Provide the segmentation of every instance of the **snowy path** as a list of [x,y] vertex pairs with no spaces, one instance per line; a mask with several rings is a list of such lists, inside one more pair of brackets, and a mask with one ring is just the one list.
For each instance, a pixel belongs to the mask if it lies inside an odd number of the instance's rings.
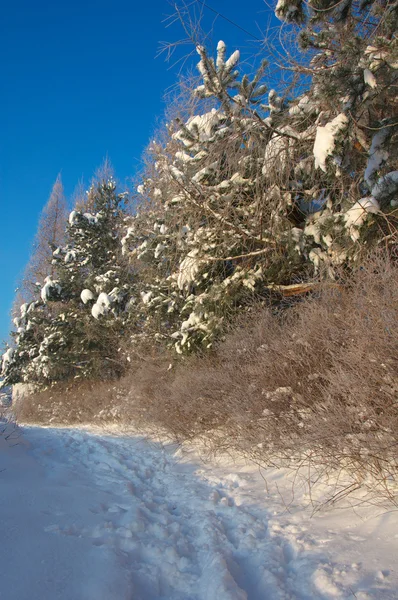
[[[351,512],[331,513],[311,519],[300,503],[292,504],[287,512],[279,495],[283,481],[266,493],[264,479],[252,468],[203,465],[193,456],[183,457],[180,453],[137,437],[98,435],[75,429],[48,429],[27,427],[13,448],[0,437],[0,599],[5,600],[236,600],[382,599],[398,598],[398,577],[394,568],[398,557],[398,521],[396,512],[363,521]],[[273,485],[282,474],[277,472],[270,475]]]

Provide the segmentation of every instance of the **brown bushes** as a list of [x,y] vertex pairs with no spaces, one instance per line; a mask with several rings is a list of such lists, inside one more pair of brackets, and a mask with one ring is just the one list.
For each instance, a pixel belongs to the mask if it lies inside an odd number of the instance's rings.
[[78,382],[59,383],[44,390],[30,393],[19,400],[14,407],[16,417],[19,422],[49,425],[70,425],[80,423],[88,423],[98,421],[103,414],[106,419],[111,420],[113,408],[115,414],[116,403],[119,388],[119,384],[107,384],[103,382],[83,382],[79,380]]
[[176,369],[174,376],[158,385],[153,383],[150,396],[145,397],[147,415],[182,439],[206,434],[214,450],[231,448],[241,450],[262,463],[280,458],[305,457],[313,464],[328,469],[344,468],[359,480],[371,475],[374,481],[384,486],[388,479],[395,479],[397,474],[398,416],[398,266],[380,257],[373,259],[353,273],[349,280],[334,286],[325,285],[317,294],[282,312],[276,313],[270,309],[260,309],[236,324],[212,356],[194,359]]
[[127,376],[119,380],[107,382],[101,381],[86,381],[78,379],[56,384],[45,389],[33,391],[31,386],[24,395],[13,404],[13,410],[18,421],[22,423],[30,423],[50,425],[101,424],[118,423],[126,425],[133,425],[148,424],[146,404],[149,398],[153,397],[152,388],[159,386],[161,381],[168,375],[167,368],[170,362],[166,359],[143,357],[139,356],[130,362],[130,370]]
[[23,405],[19,419],[32,420],[40,413],[42,420],[61,422],[116,420],[138,424],[145,422],[168,430],[178,441],[203,435],[213,451],[231,449],[241,451],[262,463],[280,459],[303,458],[327,470],[343,468],[360,482],[370,475],[376,483],[383,486],[397,475],[398,415],[398,266],[390,261],[377,256],[350,275],[349,279],[333,286],[325,284],[317,293],[282,311],[261,307],[238,321],[211,355],[189,359],[171,369],[169,356],[133,360],[130,374],[118,384],[73,387],[43,392]]

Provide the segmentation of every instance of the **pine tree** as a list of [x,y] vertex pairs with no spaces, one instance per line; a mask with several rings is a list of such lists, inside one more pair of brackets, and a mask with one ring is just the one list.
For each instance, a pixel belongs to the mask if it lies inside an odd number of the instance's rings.
[[[169,128],[170,141],[165,148],[155,143],[151,149],[155,169],[139,188],[139,192],[152,200],[153,211],[143,211],[131,221],[124,244],[140,273],[142,319],[149,336],[167,340],[180,353],[201,346],[209,347],[220,331],[226,315],[245,305],[263,282],[265,275],[273,281],[286,279],[295,269],[294,260],[299,264],[301,260],[298,253],[284,273],[279,256],[272,238],[279,227],[272,215],[283,199],[266,194],[263,169],[265,142],[271,135],[267,126],[263,124],[256,111],[267,90],[263,82],[265,61],[252,79],[240,75],[237,69],[240,54],[236,51],[227,59],[225,43],[219,42],[215,61],[209,58],[204,48],[197,48],[200,56],[199,70],[204,83],[195,90],[201,98],[213,98],[215,107],[202,114],[193,115],[186,123],[178,119]],[[289,229],[283,231],[285,247],[291,245]]]
[[335,4],[328,0],[279,0],[275,12],[296,33],[299,46],[285,62],[299,86],[267,90],[267,64],[264,60],[252,78],[240,68],[238,50],[227,57],[225,43],[219,42],[214,60],[205,48],[198,47],[201,84],[194,91],[193,115],[169,122],[161,140],[150,145],[148,168],[137,190],[141,198],[135,215],[127,217],[112,178],[107,177],[95,183],[70,216],[65,241],[57,249],[40,297],[24,307],[16,323],[16,349],[5,357],[5,370],[15,380],[51,381],[71,377],[110,377],[123,372],[119,338],[170,345],[180,354],[212,345],[231,316],[250,307],[252,300],[308,288],[308,279],[335,276],[337,266],[351,267],[373,244],[396,248],[398,174],[396,73],[398,62],[396,4],[379,0],[363,3],[356,0]]
[[177,120],[168,126],[169,141],[151,145],[154,167],[138,188],[144,199],[139,215],[131,220],[123,245],[140,275],[140,299],[137,307],[143,321],[142,334],[174,344],[178,353],[200,346],[209,346],[222,328],[225,318],[247,306],[255,295],[262,297],[272,291],[292,293],[292,284],[320,275],[334,276],[336,266],[353,264],[365,250],[385,236],[388,244],[394,243],[396,195],[398,189],[397,162],[396,82],[397,48],[393,34],[397,17],[391,3],[386,7],[375,0],[369,15],[360,3],[324,4],[279,1],[275,13],[296,26],[302,54],[293,61],[287,56],[288,66],[302,81],[295,97],[293,87],[278,93],[271,88],[264,103],[266,65],[265,61],[252,79],[239,71],[239,54],[236,50],[227,60],[225,44],[220,41],[214,61],[204,47],[197,47],[202,84],[194,92],[215,107],[196,114],[186,121]]
[[[314,134],[312,145],[295,168],[295,178],[304,184],[316,201],[317,211],[308,218],[304,232],[306,236],[313,239],[314,247],[308,255],[316,267],[326,266],[329,270],[339,263],[349,264],[361,255],[361,249],[379,241],[385,235],[388,244],[396,243],[392,233],[397,224],[395,213],[396,197],[398,189],[397,124],[396,70],[398,66],[398,44],[394,35],[398,22],[397,2],[372,1],[368,2],[348,1],[336,3],[328,0],[314,1],[308,3],[279,0],[276,10],[277,17],[298,24],[297,38],[302,51],[300,63],[291,66],[299,74],[312,77],[308,92],[290,110],[313,123]],[[312,163],[310,149],[315,159]]]
[[55,250],[54,255],[61,297],[59,329],[63,331],[64,351],[60,348],[57,360],[63,355],[66,368],[70,372],[70,366],[76,370],[75,375],[85,377],[107,377],[121,374],[123,370],[123,358],[117,351],[129,316],[125,310],[129,298],[130,286],[130,274],[122,257],[120,239],[120,232],[124,217],[123,203],[126,195],[116,193],[116,183],[112,180],[104,180],[89,189],[89,195],[93,213],[77,211],[71,211],[66,234],[66,245]]
[[129,317],[125,309],[129,296],[131,276],[122,256],[120,238],[120,231],[124,216],[123,205],[125,194],[118,194],[113,179],[99,183],[89,191],[92,201],[93,213],[71,211],[65,234],[65,244],[55,249],[53,253],[53,271],[57,277],[48,275],[37,299],[33,302],[21,306],[21,316],[15,319],[15,348],[10,359],[6,361],[3,374],[9,383],[15,383],[19,381],[34,382],[42,386],[53,382],[77,377],[92,378],[107,378],[121,375],[124,367],[124,358],[118,351]]

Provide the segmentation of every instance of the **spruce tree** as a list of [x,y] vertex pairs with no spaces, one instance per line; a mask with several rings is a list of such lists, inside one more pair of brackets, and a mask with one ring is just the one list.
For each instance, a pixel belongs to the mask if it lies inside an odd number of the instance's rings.
[[65,332],[66,344],[59,352],[63,355],[66,368],[70,377],[70,368],[75,369],[75,376],[84,377],[109,377],[122,374],[123,368],[123,359],[118,350],[128,316],[125,309],[129,297],[130,285],[130,273],[122,257],[120,238],[120,232],[124,217],[123,206],[125,195],[117,193],[115,181],[111,179],[92,186],[89,192],[92,212],[72,211],[66,233],[66,245],[55,250],[54,256],[61,293],[60,315],[59,328]]
[[71,212],[65,234],[65,244],[55,249],[53,253],[53,267],[56,277],[47,276],[41,289],[39,299],[21,308],[21,316],[14,321],[17,329],[14,334],[16,346],[4,369],[4,374],[8,382],[28,381],[43,385],[71,378],[107,378],[121,375],[124,367],[124,358],[118,351],[129,316],[125,309],[129,295],[131,277],[121,253],[120,232],[124,217],[125,194],[118,194],[114,180],[98,182],[89,191],[92,201],[93,213],[75,211]]

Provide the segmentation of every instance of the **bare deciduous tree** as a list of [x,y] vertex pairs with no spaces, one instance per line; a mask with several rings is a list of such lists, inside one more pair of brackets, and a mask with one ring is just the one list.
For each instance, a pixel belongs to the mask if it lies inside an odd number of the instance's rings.
[[42,283],[47,275],[53,276],[54,267],[53,262],[53,250],[62,243],[64,239],[68,210],[60,173],[54,184],[49,198],[47,203],[44,207],[41,214],[36,235],[33,244],[32,254],[26,267],[19,290],[19,294],[24,301],[29,300],[36,291],[36,282]]

